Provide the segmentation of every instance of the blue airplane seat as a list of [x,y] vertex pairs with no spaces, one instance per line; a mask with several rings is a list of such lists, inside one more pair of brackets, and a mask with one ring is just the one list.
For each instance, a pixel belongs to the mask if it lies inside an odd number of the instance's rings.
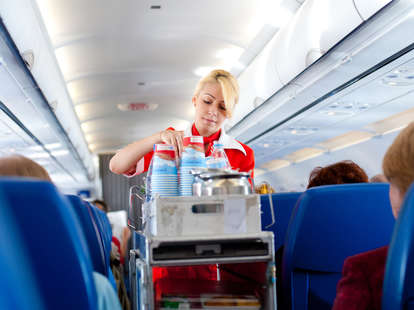
[[105,212],[102,211],[98,209],[101,219],[102,219],[104,231],[106,235],[107,240],[111,240],[109,241],[112,242],[112,227],[108,218],[108,217]]
[[67,195],[67,197],[79,219],[89,250],[89,254],[91,258],[94,271],[98,272],[106,276],[108,275],[108,266],[106,263],[105,253],[104,251],[103,242],[101,238],[97,224],[94,219],[89,205],[82,200],[79,196],[73,195]]
[[9,211],[15,220],[23,239],[23,243],[27,248],[27,258],[33,266],[34,273],[40,293],[47,309],[97,309],[97,298],[90,259],[87,250],[87,246],[79,223],[76,216],[67,199],[60,194],[53,184],[49,182],[17,178],[0,178],[0,189],[3,193],[5,204],[10,206]]
[[[261,195],[261,220],[262,230],[268,231],[272,231],[274,233],[275,251],[277,251],[284,243],[286,232],[290,218],[290,217],[298,199],[302,193],[300,192],[293,192],[291,193],[278,193]],[[273,211],[272,211],[270,201],[269,197],[271,197],[273,206]],[[272,218],[272,212],[275,217]],[[273,219],[275,220],[273,224]]]
[[90,208],[92,212],[92,214],[99,229],[103,243],[107,264],[109,265],[111,247],[112,237],[112,233],[110,225],[109,223],[109,231],[108,232],[108,228],[107,224],[104,219],[107,218],[106,214],[102,211],[92,204],[89,204]]
[[117,291],[116,283],[110,266],[110,256],[112,245],[112,230],[108,219],[105,213],[92,204],[89,203],[90,210],[92,211],[93,218],[97,224],[103,245],[105,256],[105,261],[107,265],[107,272],[106,274],[112,286],[114,287],[115,291]]
[[25,247],[17,225],[13,217],[9,211],[11,208],[7,201],[4,199],[2,193],[0,193],[0,283],[0,309],[4,309],[27,310],[25,309],[41,310],[45,309],[40,292],[38,289],[32,264],[28,258],[27,248]]
[[341,274],[344,260],[348,257],[353,255],[387,245],[390,241],[394,222],[391,210],[388,193],[389,188],[388,184],[350,184],[323,186],[312,188],[302,194],[295,207],[289,223],[282,262],[282,281],[283,297],[288,307],[294,310],[303,309],[331,309],[336,293],[336,286]]
[[407,192],[404,202],[396,223],[389,249],[386,266],[383,288],[382,305],[382,309],[386,310],[391,309],[414,309],[414,183]]

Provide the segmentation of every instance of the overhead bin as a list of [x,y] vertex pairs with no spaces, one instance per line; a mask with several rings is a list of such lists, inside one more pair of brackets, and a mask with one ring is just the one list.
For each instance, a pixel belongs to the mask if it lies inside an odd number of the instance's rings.
[[283,85],[280,80],[276,71],[276,66],[274,58],[270,57],[272,44],[275,38],[273,38],[266,46],[263,50],[254,60],[249,66],[241,75],[238,80],[240,88],[240,101],[233,118],[233,122],[237,122],[239,120],[250,111],[254,110],[259,105],[269,98],[273,94],[284,86]]
[[[76,156],[79,164],[86,167],[88,176],[92,179],[96,172],[88,146],[85,140],[62,75],[59,69],[56,57],[54,51],[54,42],[49,42],[50,39],[45,26],[41,21],[41,14],[37,6],[30,1],[26,0],[18,0],[14,1],[1,1],[0,6],[1,18],[5,27],[17,49],[15,54],[22,54],[27,51],[31,52],[33,56],[33,63],[32,67],[28,67],[31,71],[22,73],[18,83],[27,93],[34,105],[41,105],[43,109],[47,109],[46,103],[53,109],[53,116],[48,110],[46,113],[56,119],[63,130],[64,139],[71,143],[79,156]],[[14,64],[14,60],[8,60],[8,57],[0,55],[7,63],[11,70],[16,67],[13,74],[17,74],[24,71],[19,65]],[[46,136],[51,134],[46,131],[45,134],[36,134],[42,141],[46,140]],[[17,114],[25,124],[30,124],[30,117],[34,117],[28,113],[29,121]],[[16,114],[15,108],[10,107],[10,99],[4,102]],[[10,53],[5,46],[4,51],[0,49],[0,53]],[[42,99],[37,98],[39,89],[43,97]],[[24,110],[24,105],[18,106],[19,109]],[[50,122],[55,125],[55,119]],[[37,86],[33,87],[33,80]],[[15,55],[18,59],[21,56]],[[14,102],[18,99],[14,97]]]
[[270,55],[276,63],[276,69],[282,83],[287,84],[300,73],[359,25],[363,21],[357,11],[352,0],[331,1],[329,0],[308,0],[303,5],[290,23],[277,34]]
[[[355,7],[353,0],[336,1],[322,0],[308,0],[302,6],[289,24],[283,27],[269,42],[264,49],[241,75],[239,79],[240,89],[240,104],[233,119],[233,124],[243,118],[249,111],[253,111],[257,106],[268,99],[285,85],[289,83],[297,76],[364,21]],[[292,97],[300,85],[291,85]]]
[[364,0],[354,0],[355,5],[361,17],[365,20],[369,18],[377,12],[382,8],[392,1],[393,0],[368,0],[370,1]]

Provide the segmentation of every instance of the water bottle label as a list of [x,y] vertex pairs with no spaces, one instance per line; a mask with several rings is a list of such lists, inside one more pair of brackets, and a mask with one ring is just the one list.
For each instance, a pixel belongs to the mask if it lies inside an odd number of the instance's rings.
[[152,176],[157,175],[176,175],[177,173],[177,168],[174,159],[166,159],[162,157],[160,157],[158,153],[154,157],[152,171]]
[[174,146],[166,144],[155,144],[155,151],[156,153],[160,151],[172,151],[174,154]]

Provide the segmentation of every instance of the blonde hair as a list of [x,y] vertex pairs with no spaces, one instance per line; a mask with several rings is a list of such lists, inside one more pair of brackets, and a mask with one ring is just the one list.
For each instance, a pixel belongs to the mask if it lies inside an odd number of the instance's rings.
[[386,177],[390,182],[397,186],[400,191],[404,195],[409,188],[410,184],[414,182],[414,122],[411,122],[405,129],[401,131],[387,151],[383,160],[383,170]]
[[225,105],[226,109],[226,115],[229,119],[231,117],[235,106],[238,102],[239,96],[239,86],[237,81],[235,77],[230,73],[224,70],[214,70],[200,80],[196,87],[195,91],[194,96],[198,96],[199,94],[206,84],[211,83],[218,83],[221,87],[223,95]]
[[42,180],[51,181],[51,179],[47,171],[41,166],[32,160],[20,155],[11,155],[13,156],[4,157],[0,158],[0,176],[16,176],[37,178]]

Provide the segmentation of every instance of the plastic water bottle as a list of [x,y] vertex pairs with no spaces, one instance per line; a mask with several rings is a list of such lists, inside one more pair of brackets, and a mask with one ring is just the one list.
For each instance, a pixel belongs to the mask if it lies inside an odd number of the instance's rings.
[[[145,180],[145,201],[148,202],[150,201],[152,196],[151,185],[151,179],[153,167],[153,158],[155,157],[152,157],[150,163]],[[155,151],[155,146],[154,144],[153,150]]]
[[210,157],[207,157],[206,162],[207,160],[207,168],[232,169],[231,168],[227,156],[224,150],[224,145],[218,142],[219,141],[214,141],[213,146],[213,151]]

